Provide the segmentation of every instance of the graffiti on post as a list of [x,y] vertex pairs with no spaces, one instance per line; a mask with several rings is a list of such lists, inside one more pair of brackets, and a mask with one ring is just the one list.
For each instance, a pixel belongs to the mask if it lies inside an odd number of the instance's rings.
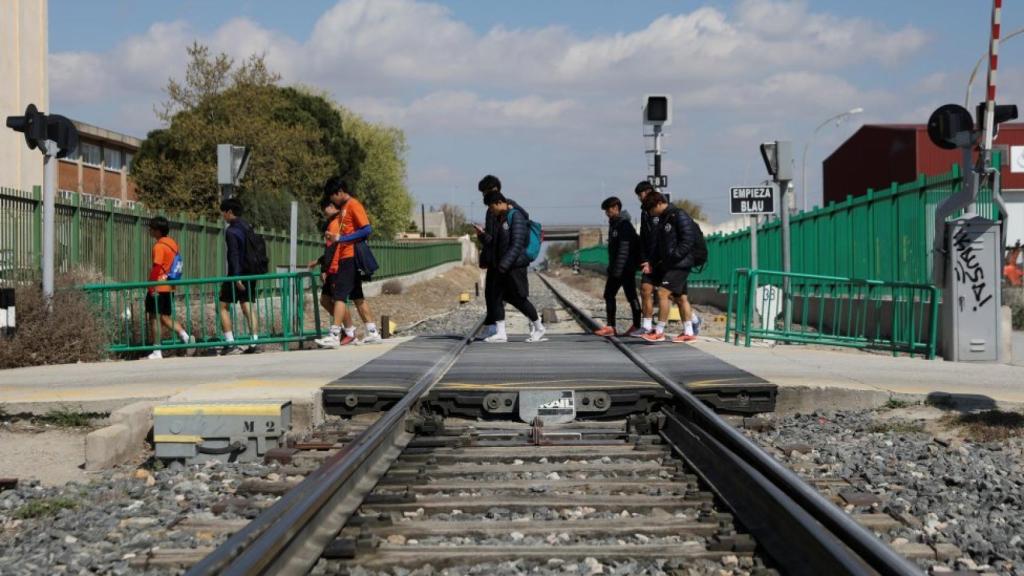
[[958,299],[958,304],[961,311],[969,304],[974,312],[983,307],[994,297],[992,289],[988,285],[984,269],[981,264],[979,251],[967,227],[962,227],[954,234],[955,266],[956,282],[970,286],[970,293],[973,297],[973,302],[968,304],[966,297],[962,296]]

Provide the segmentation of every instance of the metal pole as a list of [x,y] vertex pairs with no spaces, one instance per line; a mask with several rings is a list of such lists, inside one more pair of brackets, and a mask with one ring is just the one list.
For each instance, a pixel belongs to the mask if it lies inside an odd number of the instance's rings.
[[298,201],[291,201],[290,231],[289,258],[289,271],[294,274],[297,270],[297,256],[298,244],[297,240],[298,234]]
[[45,143],[43,189],[44,187],[43,206],[42,271],[43,289],[43,296],[48,308],[52,305],[52,299],[54,292],[55,207],[55,193],[57,182],[57,164],[56,155],[58,151],[57,143],[48,139]]
[[425,204],[421,204],[421,239],[426,237],[425,214]]
[[757,237],[758,219],[758,215],[751,215],[751,224],[750,228],[751,234],[751,269],[754,270],[758,269],[758,242]]
[[[781,205],[783,273],[788,274],[791,270],[790,233],[788,197],[789,192],[790,180],[779,180]],[[790,332],[792,320],[792,296],[790,292],[790,278],[786,274],[783,278],[784,308],[784,328],[786,332]]]
[[661,192],[660,177],[662,173],[661,160],[661,141],[662,131],[660,125],[653,126],[654,142],[654,163],[655,189],[659,192]]

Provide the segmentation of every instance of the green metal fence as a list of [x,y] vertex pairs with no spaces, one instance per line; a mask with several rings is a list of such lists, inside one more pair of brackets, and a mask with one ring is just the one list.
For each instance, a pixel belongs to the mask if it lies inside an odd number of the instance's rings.
[[[866,195],[797,214],[791,218],[791,270],[809,274],[854,278],[869,278],[882,281],[926,284],[931,282],[931,248],[934,235],[934,217],[937,205],[960,189],[961,175],[959,167],[955,164],[946,175],[930,177],[922,175],[914,182],[893,185],[883,190],[868,190]],[[750,232],[748,228],[728,234],[710,234],[706,238],[710,258],[704,268],[690,275],[691,285],[727,290],[734,270],[750,267]],[[758,229],[759,267],[763,269],[781,269],[781,223],[776,219]],[[603,269],[608,261],[605,245],[580,250],[581,265]],[[998,214],[991,198],[991,190],[984,189],[979,193],[978,210],[983,217],[997,219]],[[563,264],[571,264],[573,256],[569,254],[563,257]],[[949,218],[959,217],[959,212]]]
[[[159,214],[138,208],[129,209],[115,206],[114,201],[75,193],[62,193],[56,204],[55,267],[59,274],[77,266],[84,266],[100,272],[111,281],[125,282],[146,280],[149,271],[152,240],[148,234],[148,221]],[[0,188],[0,280],[25,280],[35,278],[40,270],[42,239],[42,205],[40,189],[29,192]],[[222,276],[226,273],[225,247],[222,223],[180,214],[163,214],[171,223],[171,235],[179,244],[184,262],[186,278],[206,278]],[[456,241],[440,240],[435,242],[370,240],[370,244],[381,266],[374,279],[380,279],[407,274],[461,259],[461,245]],[[266,242],[271,269],[288,264],[289,237],[286,231],[257,228]],[[322,238],[306,235],[298,240],[298,262],[302,266],[322,254]]]
[[[117,353],[193,348],[221,347],[225,345],[220,306],[223,285],[229,300],[250,300],[247,305],[254,320],[251,326],[241,311],[241,304],[231,304],[227,311],[236,345],[267,344],[284,344],[306,340],[321,336],[317,275],[309,272],[299,272],[230,277],[219,277],[170,281],[94,284],[83,287],[93,305],[102,313],[110,329],[109,351]],[[150,323],[156,318],[147,318],[145,303],[149,290],[158,286],[171,286],[172,317],[196,342],[182,342],[173,329],[161,328],[162,337],[155,343],[149,335]],[[251,296],[239,299],[238,281],[252,288]]]
[[[729,287],[729,299],[725,340],[733,336],[736,344],[742,336],[747,347],[753,338],[865,348],[876,348],[912,354],[920,353],[930,359],[935,358],[940,290],[933,285],[856,279],[842,277],[759,270],[738,269],[733,272]],[[777,299],[786,278],[790,280],[790,293],[793,299],[793,324],[787,331],[781,316],[784,307]]]

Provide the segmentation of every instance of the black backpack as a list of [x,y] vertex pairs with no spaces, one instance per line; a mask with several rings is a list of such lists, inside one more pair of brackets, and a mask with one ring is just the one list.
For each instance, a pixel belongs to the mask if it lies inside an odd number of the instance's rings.
[[245,274],[265,274],[268,272],[269,262],[267,255],[265,240],[253,229],[250,224],[245,227],[245,258],[243,264]]
[[698,235],[696,243],[692,252],[694,262],[693,267],[696,268],[701,268],[708,261],[708,250],[704,234],[698,223],[694,220],[693,222],[698,231]]

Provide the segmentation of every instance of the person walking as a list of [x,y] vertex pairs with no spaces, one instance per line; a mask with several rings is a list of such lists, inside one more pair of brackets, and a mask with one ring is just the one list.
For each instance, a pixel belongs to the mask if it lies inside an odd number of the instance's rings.
[[[159,347],[163,339],[161,325],[179,336],[182,343],[195,343],[194,337],[190,336],[178,321],[173,318],[173,307],[174,287],[169,285],[159,285],[148,289],[145,301],[145,308],[150,340],[157,348],[148,355],[146,359],[163,359],[162,351]],[[166,218],[159,216],[149,221],[149,234],[155,241],[152,248],[151,269],[148,277],[148,281],[162,281],[171,278],[176,279],[180,277],[181,260],[179,246],[175,240],[169,236],[170,226]]]
[[641,315],[641,307],[637,294],[635,274],[639,263],[639,238],[628,213],[622,210],[622,204],[618,197],[612,196],[603,201],[601,206],[609,220],[608,241],[608,265],[604,294],[607,321],[605,326],[595,331],[596,335],[605,337],[617,335],[616,329],[617,313],[616,300],[619,289],[623,291],[632,313],[632,325],[623,334],[628,336],[640,335]]
[[307,268],[311,270],[318,266],[320,270],[321,293],[320,300],[321,307],[329,314],[333,314],[334,302],[332,295],[333,287],[329,281],[331,277],[327,273],[333,254],[332,248],[333,244],[333,235],[329,231],[332,221],[341,213],[327,197],[321,199],[320,207],[324,220],[322,228],[325,244],[323,253],[315,260],[309,262]]
[[638,183],[635,187],[634,191],[641,205],[641,224],[639,236],[639,256],[641,275],[641,293],[642,315],[639,336],[653,332],[653,321],[654,297],[656,286],[651,262],[657,250],[657,242],[658,236],[656,230],[658,219],[642,207],[647,196],[655,191],[653,185],[646,180]]
[[[503,223],[492,213],[484,200],[485,208],[485,218],[484,227],[474,224],[478,239],[481,245],[479,264],[481,268],[485,270],[485,285],[484,290],[486,313],[481,334],[477,338],[483,341],[497,333],[496,317],[498,313],[496,306],[503,306],[501,286],[496,282],[498,275],[492,272],[497,263],[494,251],[496,246],[485,239],[496,237],[499,226]],[[496,176],[487,174],[478,182],[478,189],[483,200],[489,192],[502,192],[502,182]],[[510,206],[515,207],[520,210],[528,221],[529,214],[513,201],[506,199]]]
[[[257,288],[255,280],[227,281],[221,284],[219,299],[220,317],[224,340],[228,343],[228,349],[224,354],[252,353],[256,351],[255,343],[258,339],[259,318],[251,306],[256,302]],[[220,206],[223,219],[228,225],[225,234],[227,265],[227,276],[232,277],[250,275],[246,268],[247,256],[248,235],[254,233],[251,226],[242,218],[243,207],[240,201],[234,198],[223,200]],[[235,302],[239,304],[247,323],[253,344],[243,349],[234,345],[235,340],[232,322],[232,306]]]
[[652,282],[658,286],[659,317],[653,332],[642,335],[647,342],[662,342],[666,340],[664,332],[672,302],[678,305],[683,321],[683,333],[675,337],[671,342],[684,343],[697,339],[693,328],[694,314],[687,297],[689,275],[696,262],[696,250],[700,241],[700,231],[697,225],[686,212],[670,204],[664,196],[657,192],[649,192],[643,203],[643,207],[658,223],[655,255],[648,254]]
[[[327,180],[324,186],[324,198],[330,200],[341,213],[328,223],[326,240],[330,243],[329,248],[332,254],[328,268],[329,281],[332,285],[333,321],[328,336],[315,340],[318,346],[325,348],[337,348],[350,344],[369,344],[382,342],[382,338],[374,321],[371,310],[364,296],[361,277],[356,262],[355,243],[366,241],[372,233],[372,227],[364,207],[354,196],[351,183],[344,178],[335,176]],[[351,298],[365,327],[364,339],[357,342],[355,328],[346,302]]]
[[493,235],[485,234],[483,240],[485,247],[489,247],[492,258],[488,274],[493,276],[495,287],[492,292],[492,300],[488,302],[488,308],[493,311],[495,333],[484,338],[484,342],[495,343],[508,341],[505,323],[505,302],[511,304],[528,318],[530,325],[530,335],[526,342],[543,342],[546,330],[534,306],[529,299],[528,267],[530,263],[526,253],[530,232],[529,219],[524,210],[508,201],[499,190],[490,190],[484,196],[484,201],[495,222]]

